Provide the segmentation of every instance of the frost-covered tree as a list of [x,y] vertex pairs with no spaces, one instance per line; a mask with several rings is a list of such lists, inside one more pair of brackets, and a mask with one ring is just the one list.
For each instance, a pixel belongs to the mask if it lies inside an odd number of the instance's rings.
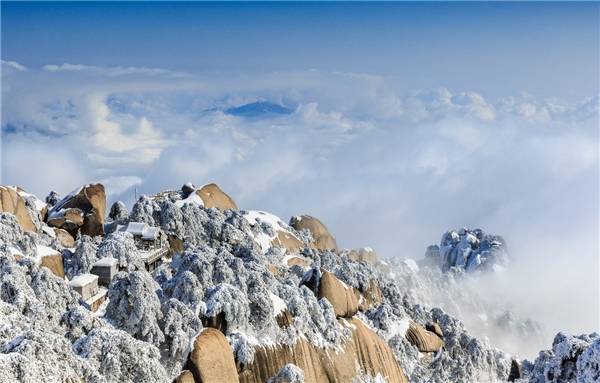
[[118,273],[112,281],[108,291],[109,302],[106,309],[105,317],[117,327],[124,330],[138,339],[158,345],[164,340],[164,336],[157,322],[162,318],[161,304],[156,293],[159,286],[146,271],[134,271],[128,273],[124,272]]
[[250,303],[250,324],[254,327],[255,332],[274,336],[272,335],[276,325],[275,321],[273,301],[271,294],[267,287],[260,277],[255,274],[251,274],[248,281],[247,296]]
[[217,256],[213,258],[212,264],[213,266],[213,284],[226,283],[231,284],[235,279],[234,273],[229,266],[226,261],[226,259],[229,260],[228,258],[232,258],[232,255],[226,251],[221,251]]
[[596,382],[600,381],[600,336],[596,334],[589,337],[593,339],[593,341],[585,351],[584,350],[577,360],[577,375],[578,383]]
[[70,342],[60,334],[45,330],[40,326],[36,329],[27,329],[4,346],[0,354],[0,382],[35,382],[58,381],[65,382],[72,381],[101,382],[105,381],[95,367],[72,352]]
[[144,195],[141,195],[133,206],[129,217],[130,221],[135,222],[143,222],[148,224],[152,226],[156,226],[160,221],[160,207],[156,201]]
[[204,314],[202,308],[205,306],[202,300],[204,296],[205,289],[199,281],[195,274],[187,270],[179,273],[165,283],[163,288],[167,296],[176,299],[190,308],[197,313]]
[[172,261],[172,267],[175,271],[175,273],[181,273],[185,271],[190,271],[195,275],[200,283],[205,289],[212,286],[213,274],[213,270],[212,261],[215,256],[215,252],[211,247],[203,246],[175,255]]
[[196,246],[208,242],[208,236],[205,230],[205,225],[209,220],[205,210],[196,204],[184,204],[181,208],[182,217],[183,233],[182,237],[186,243],[192,246]]
[[170,361],[168,362],[169,366],[169,371],[174,375],[178,373],[186,362],[188,354],[191,352],[190,347],[190,340],[199,333],[202,328],[202,324],[197,314],[184,304],[176,299],[169,299],[163,303],[162,308],[163,316],[159,324],[165,336],[165,340],[166,346],[169,352]]
[[124,224],[128,221],[129,217],[129,213],[127,209],[125,204],[121,201],[115,201],[110,209],[109,218],[113,221],[119,224]]
[[6,251],[13,253],[16,251],[31,257],[35,256],[36,250],[36,244],[32,237],[25,234],[22,230],[16,218],[13,214],[2,212],[0,212],[0,245],[6,246]]
[[106,257],[118,259],[119,267],[129,270],[143,270],[145,266],[143,261],[135,244],[132,234],[127,232],[116,232],[108,235],[104,238],[98,247],[97,253],[97,257],[101,259]]
[[525,362],[523,366],[523,373],[526,381],[533,383],[588,383],[597,382],[600,378],[600,365],[598,357],[599,355],[600,335],[596,334],[573,336],[560,332],[554,338],[551,350],[545,350],[541,351],[535,361],[532,363]]
[[232,285],[226,283],[222,283],[215,286],[206,292],[205,299],[207,308],[206,312],[206,316],[216,318],[219,314],[223,314],[226,322],[226,336],[236,331],[244,331],[248,329],[249,313],[249,303],[244,293]]
[[96,255],[97,249],[97,245],[94,239],[86,235],[82,235],[77,238],[75,250],[74,252],[67,250],[63,251],[63,255],[66,261],[65,264],[65,272],[68,278],[71,279],[78,275],[88,273],[97,259]]
[[256,340],[252,339],[242,332],[234,332],[228,335],[229,342],[236,360],[240,363],[244,365],[251,364],[254,360],[255,347],[257,344]]
[[97,318],[91,315],[90,311],[80,305],[73,306],[63,313],[60,320],[60,325],[64,327],[66,330],[65,336],[72,341],[74,341],[83,336],[87,335],[93,328],[101,327],[100,319]]
[[92,330],[88,335],[79,339],[73,346],[74,351],[97,371],[104,376],[107,382],[151,382],[162,383],[170,380],[164,368],[160,362],[160,353],[158,348],[149,343],[134,339],[126,332],[105,326],[101,328]]
[[45,201],[50,207],[55,205],[62,199],[58,193],[54,191],[50,191],[48,195],[45,197]]
[[183,215],[181,209],[172,202],[168,200],[160,203],[160,221],[161,227],[166,233],[173,234],[180,238],[184,237],[184,230]]
[[300,368],[293,364],[289,363],[282,367],[276,375],[268,380],[267,383],[304,383],[304,371]]

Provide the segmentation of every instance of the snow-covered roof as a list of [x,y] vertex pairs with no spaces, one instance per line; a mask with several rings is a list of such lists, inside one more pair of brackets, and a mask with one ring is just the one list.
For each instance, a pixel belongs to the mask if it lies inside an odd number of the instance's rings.
[[157,238],[158,237],[159,229],[158,227],[148,227],[143,231],[142,236],[142,238],[148,240],[153,240]]
[[93,264],[93,266],[102,267],[110,267],[115,265],[118,261],[117,259],[110,257],[106,257],[102,258]]
[[94,282],[98,280],[98,276],[94,274],[88,274],[90,273],[86,274],[82,274],[75,277],[70,281],[69,280],[69,285],[72,287],[82,287]]
[[141,222],[131,222],[126,226],[119,226],[118,229],[120,231],[128,232],[135,236],[141,236],[145,240],[153,240],[157,238],[160,231],[161,230],[157,227],[148,226],[148,224]]
[[148,227],[149,226],[145,223],[141,222],[130,222],[127,226],[124,231],[126,231],[134,235],[138,236],[142,236],[144,232]]

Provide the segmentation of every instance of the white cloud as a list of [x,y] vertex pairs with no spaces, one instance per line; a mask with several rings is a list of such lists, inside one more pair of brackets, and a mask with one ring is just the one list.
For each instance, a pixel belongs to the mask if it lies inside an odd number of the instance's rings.
[[7,70],[26,71],[27,67],[19,63],[14,61],[10,61],[0,60],[1,66],[2,64],[2,69],[3,71]]
[[[598,97],[572,104],[556,100],[540,100],[526,93],[495,101],[468,90],[455,92],[445,89],[412,92],[386,77],[312,71],[238,75],[188,75],[184,78],[138,68],[118,69],[71,65],[10,73],[3,78],[3,182],[23,185],[38,194],[53,188],[68,191],[85,181],[103,180],[114,198],[132,199],[131,187],[147,193],[177,187],[189,180],[195,183],[217,182],[234,197],[241,207],[269,210],[284,218],[305,212],[321,217],[337,236],[342,246],[373,246],[384,256],[420,257],[428,244],[435,243],[446,228],[473,225],[505,236],[521,270],[518,275],[532,277],[517,286],[533,299],[550,293],[574,314],[576,331],[592,327],[597,306],[571,299],[546,281],[564,277],[558,268],[535,274],[536,262],[563,264],[566,257],[578,257],[572,274],[597,285],[598,219]],[[271,100],[295,109],[292,114],[274,118],[243,119],[212,110],[259,100]],[[511,296],[521,299],[516,289]]]

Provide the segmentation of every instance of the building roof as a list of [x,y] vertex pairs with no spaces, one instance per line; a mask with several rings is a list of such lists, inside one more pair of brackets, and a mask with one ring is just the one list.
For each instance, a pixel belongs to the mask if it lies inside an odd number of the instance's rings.
[[145,223],[141,222],[129,222],[127,226],[119,226],[118,230],[130,233],[135,236],[141,236],[145,240],[155,240],[158,236],[160,231],[160,227],[152,227]]
[[94,274],[88,274],[90,273],[86,274],[82,274],[75,277],[70,281],[69,280],[69,285],[72,287],[82,287],[94,282],[98,280],[98,276]]
[[103,258],[102,258],[93,264],[94,267],[109,267],[113,266],[117,264],[117,259],[110,257],[105,257]]
[[129,222],[124,231],[126,231],[134,235],[135,236],[139,236],[143,235],[144,230],[148,229],[148,224],[141,222]]
[[148,227],[143,231],[142,236],[142,238],[148,240],[153,240],[157,238],[159,233],[159,228],[157,227]]

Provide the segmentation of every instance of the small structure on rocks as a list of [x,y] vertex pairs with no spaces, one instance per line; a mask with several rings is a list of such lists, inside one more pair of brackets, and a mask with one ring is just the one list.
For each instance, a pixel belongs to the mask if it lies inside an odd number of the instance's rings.
[[102,304],[105,300],[107,293],[107,289],[98,287],[98,276],[94,274],[82,274],[75,277],[69,282],[69,286],[74,290],[81,295],[86,307],[91,311],[96,311]]
[[82,274],[75,277],[69,282],[69,286],[82,296],[83,299],[89,299],[98,292],[98,276],[93,274]]
[[110,257],[105,257],[94,263],[92,268],[91,273],[98,276],[98,283],[104,286],[108,286],[118,271],[118,260],[114,258]]
[[129,233],[133,235],[136,246],[140,252],[140,254],[144,261],[148,271],[153,271],[161,264],[163,256],[167,255],[169,251],[169,243],[165,234],[159,227],[154,227],[142,222],[129,222],[128,225],[119,226],[117,230]]

